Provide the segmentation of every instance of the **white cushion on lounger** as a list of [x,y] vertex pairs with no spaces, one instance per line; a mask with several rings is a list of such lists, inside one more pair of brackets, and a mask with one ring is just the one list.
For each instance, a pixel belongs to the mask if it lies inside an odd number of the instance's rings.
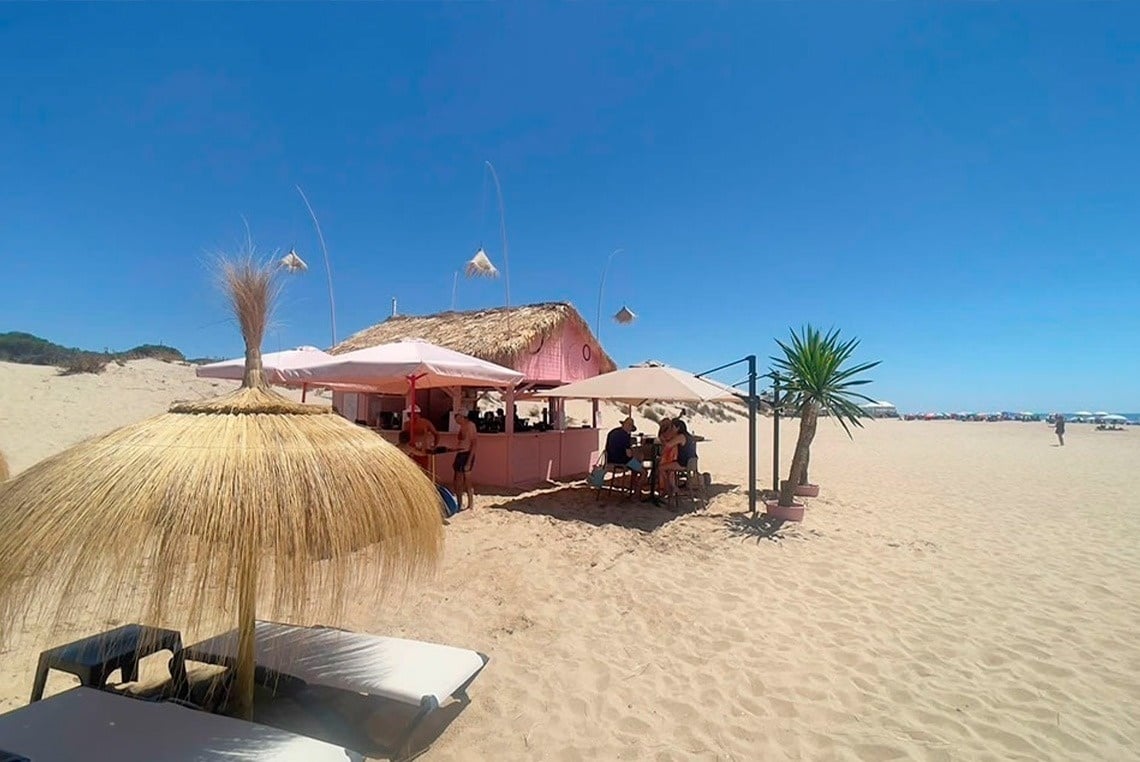
[[[485,661],[477,652],[445,645],[324,628],[303,627],[267,622],[256,622],[255,662],[258,666],[317,685],[387,698],[411,705],[419,705],[426,696],[441,704],[483,668]],[[238,635],[235,630],[198,643],[185,650],[186,659],[212,662],[236,656]]]
[[174,704],[144,701],[80,686],[0,716],[0,750],[24,756],[34,761],[67,762],[96,759],[113,759],[117,762],[240,762],[341,762],[362,757],[326,742],[266,726],[192,710]]

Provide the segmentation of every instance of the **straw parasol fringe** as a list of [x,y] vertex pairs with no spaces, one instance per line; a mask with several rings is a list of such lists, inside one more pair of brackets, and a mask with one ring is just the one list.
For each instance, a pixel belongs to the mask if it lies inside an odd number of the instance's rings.
[[432,568],[441,550],[443,532],[437,491],[423,472],[392,444],[321,407],[298,404],[269,391],[260,369],[260,342],[274,294],[272,275],[251,261],[223,267],[223,275],[247,345],[247,373],[241,389],[218,399],[174,404],[169,412],[82,443],[34,466],[0,487],[0,620],[0,637],[12,637],[12,623],[45,616],[54,629],[96,615],[99,621],[142,616],[143,620],[204,634],[239,625],[236,713],[250,717],[253,688],[253,624],[255,614],[299,622],[338,619],[349,604],[378,599]]

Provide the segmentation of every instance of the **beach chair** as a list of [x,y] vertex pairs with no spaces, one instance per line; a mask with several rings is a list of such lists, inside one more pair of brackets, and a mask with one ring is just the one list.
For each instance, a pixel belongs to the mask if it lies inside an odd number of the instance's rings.
[[675,506],[682,489],[681,483],[683,479],[683,487],[689,498],[695,501],[699,499],[703,501],[707,500],[707,488],[705,476],[699,469],[699,457],[692,457],[683,469],[674,472],[672,477],[675,481],[672,495],[672,499]]
[[[305,684],[387,699],[419,710],[388,751],[394,760],[412,759],[427,748],[412,751],[413,735],[430,715],[452,699],[468,704],[467,689],[488,662],[488,657],[475,651],[439,644],[358,633],[327,627],[303,627],[258,620],[255,632],[255,656],[259,683],[270,684],[277,677]],[[187,647],[182,654],[185,660],[232,667],[237,651],[237,631],[234,630]]]
[[326,742],[266,726],[202,712],[173,703],[149,701],[80,686],[52,696],[0,716],[0,760],[15,762],[76,762],[97,759],[112,759],[118,762],[230,762],[241,759],[280,762],[329,762],[364,761],[360,754]]

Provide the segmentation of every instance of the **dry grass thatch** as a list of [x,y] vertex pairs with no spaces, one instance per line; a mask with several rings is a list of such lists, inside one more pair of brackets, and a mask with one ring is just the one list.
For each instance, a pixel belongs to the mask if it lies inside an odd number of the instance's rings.
[[509,331],[506,308],[466,311],[452,311],[424,316],[398,316],[356,333],[330,350],[333,355],[408,338],[417,338],[504,366],[514,367],[520,358],[532,354],[546,337],[553,335],[569,322],[581,329],[599,359],[602,372],[612,371],[617,367],[612,359],[602,350],[586,322],[571,304],[554,302],[519,306],[510,308]]
[[0,488],[0,616],[5,635],[21,617],[46,615],[65,622],[86,617],[133,619],[210,634],[238,625],[251,634],[238,659],[239,710],[249,712],[243,694],[252,698],[252,625],[254,613],[304,623],[337,618],[350,601],[354,604],[397,586],[433,564],[442,548],[442,525],[438,493],[428,477],[393,445],[322,407],[297,404],[269,391],[260,368],[260,340],[273,296],[271,271],[250,262],[226,267],[226,280],[247,344],[247,373],[242,389],[215,400],[175,404],[168,412],[80,444],[34,466]]
[[2,451],[0,451],[0,482],[6,481],[10,475],[10,469],[6,459]]

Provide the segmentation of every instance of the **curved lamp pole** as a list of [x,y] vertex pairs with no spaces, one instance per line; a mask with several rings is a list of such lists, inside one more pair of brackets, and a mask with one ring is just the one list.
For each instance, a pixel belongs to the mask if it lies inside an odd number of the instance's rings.
[[331,347],[336,345],[335,305],[331,269],[327,249],[319,223],[312,207],[300,186],[296,185],[296,189],[304,202],[306,207],[310,214],[320,242],[325,263],[330,305],[330,318],[332,341]]
[[[510,320],[510,295],[508,242],[505,221],[505,211],[499,178],[493,164],[489,161],[485,161],[485,166],[490,172],[495,184],[500,216],[500,230],[503,248],[503,257],[505,284],[505,292],[507,331],[508,337],[511,333]],[[485,275],[493,277],[498,274],[481,246],[467,266],[467,275]]]
[[600,322],[604,291],[604,287],[610,266],[613,260],[616,255],[623,252],[624,248],[616,248],[609,256],[603,271],[599,287],[597,308],[595,326],[595,337],[601,344]]

